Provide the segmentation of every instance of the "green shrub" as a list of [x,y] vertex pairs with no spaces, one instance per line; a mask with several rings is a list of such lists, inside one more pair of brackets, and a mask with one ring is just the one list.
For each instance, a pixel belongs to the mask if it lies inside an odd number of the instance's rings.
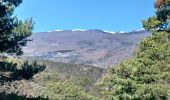
[[99,100],[93,96],[92,96],[84,91],[83,89],[77,86],[70,81],[68,80],[63,81],[65,82],[60,81],[56,83],[53,82],[49,83],[48,84],[44,91],[45,98],[46,97],[47,97],[51,100]]
[[14,76],[21,79],[27,79],[27,80],[31,78],[36,74],[45,70],[46,66],[44,65],[38,65],[35,61],[33,64],[29,64],[27,60],[26,62],[23,63],[19,69],[15,70],[14,74],[13,72],[13,76]]

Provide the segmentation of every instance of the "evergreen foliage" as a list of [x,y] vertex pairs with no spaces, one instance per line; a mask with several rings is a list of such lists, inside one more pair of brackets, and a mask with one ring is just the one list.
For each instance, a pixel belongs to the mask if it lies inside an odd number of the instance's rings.
[[46,66],[44,65],[38,65],[35,61],[33,64],[29,64],[27,60],[26,62],[25,62],[22,64],[20,69],[15,70],[14,74],[13,75],[18,78],[25,79],[29,80],[31,78],[36,74],[45,70]]
[[25,38],[32,34],[33,24],[32,19],[28,19],[24,21],[19,20],[16,16],[13,16],[13,15],[15,8],[19,6],[22,1],[23,0],[1,0],[0,3],[0,53],[6,53],[14,55],[21,55],[23,53],[22,48],[22,46],[25,46],[28,40]]
[[[16,16],[13,15],[15,8],[19,6],[22,2],[22,0],[0,0],[0,85],[2,86],[5,84],[7,84],[13,81],[22,80],[26,79],[27,80],[32,78],[33,76],[34,75],[44,70],[45,70],[46,67],[43,65],[39,65],[35,62],[34,64],[30,64],[27,62],[21,62],[9,61],[9,59],[15,59],[14,57],[18,56],[23,54],[22,46],[25,46],[28,40],[27,37],[31,35],[32,34],[33,24],[34,24],[32,20],[33,19],[27,19],[24,21],[19,20]],[[35,98],[28,98],[25,96],[16,96],[18,95],[14,93],[12,94],[7,94],[4,92],[0,91],[0,99],[5,100],[13,99],[20,100],[31,99],[31,100]],[[11,91],[7,91],[8,93]],[[38,97],[36,100],[39,99]]]
[[69,80],[65,80],[64,82],[60,81],[55,83],[53,82],[49,82],[47,86],[44,91],[44,94],[45,98],[49,98],[51,100],[99,100],[96,97],[92,96],[84,91],[85,90],[77,86],[72,82]]
[[158,8],[156,10],[156,15],[147,19],[143,21],[143,25],[145,29],[152,33],[152,36],[150,36],[140,42],[134,54],[133,58],[122,62],[116,66],[109,69],[107,74],[103,77],[101,82],[97,83],[97,85],[99,88],[100,93],[104,96],[105,99],[112,100],[145,100],[166,100],[170,99],[170,45],[170,0],[166,0],[166,2]]
[[49,100],[47,98],[37,97],[31,97],[23,96],[19,96],[15,93],[8,94],[4,92],[0,93],[0,100]]
[[21,80],[23,79],[27,80],[31,79],[34,75],[45,70],[46,68],[46,66],[44,65],[37,64],[36,62],[30,63],[27,62],[29,61],[25,61],[21,62],[22,61],[16,60],[19,61],[18,63],[13,60],[12,61],[8,61],[8,59],[4,59],[6,60],[0,62],[0,81],[1,83],[9,81]]

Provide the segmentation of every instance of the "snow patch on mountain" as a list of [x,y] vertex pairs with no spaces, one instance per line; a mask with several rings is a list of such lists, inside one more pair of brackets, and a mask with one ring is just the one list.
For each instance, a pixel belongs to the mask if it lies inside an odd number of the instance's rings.
[[[113,34],[117,33],[115,34],[122,33],[120,34],[125,33],[130,33],[130,32],[122,31],[116,31],[118,32],[114,31],[102,30],[99,31],[112,34]],[[92,31],[90,30],[77,29],[73,29],[71,30],[67,30],[70,31],[75,32],[79,32]],[[67,31],[65,30],[55,30],[51,31],[47,31],[50,32],[58,32]],[[144,29],[136,29],[138,30],[130,31],[133,32],[138,32],[146,30]],[[95,30],[94,29],[94,31],[95,31]]]
[[73,31],[85,31],[87,30],[79,29],[74,29],[71,31],[75,32]]
[[103,30],[103,32],[114,34],[117,32],[111,31]]

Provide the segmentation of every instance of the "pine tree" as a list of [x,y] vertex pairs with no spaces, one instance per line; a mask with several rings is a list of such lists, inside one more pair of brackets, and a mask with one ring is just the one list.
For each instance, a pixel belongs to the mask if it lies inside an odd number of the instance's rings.
[[145,29],[152,33],[152,35],[146,38],[140,42],[134,54],[133,58],[130,59],[122,62],[116,66],[109,69],[107,75],[106,75],[102,78],[101,82],[97,83],[97,86],[99,86],[99,90],[101,94],[106,98],[104,99],[113,100],[118,100],[116,99],[123,100],[165,100],[170,99],[170,45],[170,0],[166,0],[159,8],[156,8],[155,12],[156,14],[148,19],[143,21],[143,25]]
[[[22,47],[26,45],[27,41],[30,41],[26,38],[32,34],[33,26],[34,23],[33,23],[32,19],[27,19],[24,21],[19,20],[16,16],[13,15],[14,13],[15,8],[19,6],[22,2],[22,0],[0,0],[0,54],[6,54],[14,56],[18,56],[23,54],[23,52]],[[11,86],[12,86],[10,82],[12,81],[16,81],[24,79],[28,80],[34,76],[32,75],[34,75],[44,70],[45,70],[46,67],[44,65],[42,66],[35,63],[31,65],[32,64],[22,62],[20,68],[18,67],[18,63],[9,59],[12,61],[8,61],[8,59],[6,56],[5,59],[1,59],[0,57],[0,86],[2,86],[4,88],[0,91],[0,99],[9,99],[13,98],[14,99],[21,100],[30,99],[25,96],[18,96],[17,93],[19,91],[15,90],[15,93],[7,94],[11,92],[9,88]],[[44,100],[42,97],[34,98],[30,97],[31,100]],[[7,85],[8,89],[6,88],[7,87],[2,85]],[[17,58],[16,60],[17,60],[20,62]]]
[[21,55],[23,53],[22,48],[22,46],[25,46],[28,40],[25,38],[31,35],[33,27],[33,24],[32,19],[28,19],[24,21],[19,20],[16,16],[13,15],[15,8],[19,6],[22,2],[22,0],[1,0],[0,3],[0,53],[6,53],[14,55]]

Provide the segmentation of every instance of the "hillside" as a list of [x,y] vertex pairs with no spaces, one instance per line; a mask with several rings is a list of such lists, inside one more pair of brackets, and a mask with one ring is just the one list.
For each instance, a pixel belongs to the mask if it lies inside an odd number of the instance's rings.
[[114,64],[118,63],[120,60],[131,57],[134,48],[137,43],[143,38],[149,35],[149,33],[148,32],[144,30],[140,31],[134,31],[127,33],[118,32],[114,33],[110,33],[105,31],[99,30],[65,30],[63,31],[57,31],[45,32],[35,33],[30,37],[29,38],[34,40],[30,42],[29,41],[28,46],[27,45],[24,49],[24,57],[34,57],[44,59],[53,60],[51,61],[70,63],[79,64],[83,64],[96,66],[104,68],[106,68],[111,65]]
[[46,65],[47,66],[47,70],[45,71],[53,72],[57,73],[59,78],[63,80],[64,79],[66,79],[69,75],[69,77],[74,79],[75,81],[75,79],[85,77],[89,79],[93,82],[95,82],[101,78],[103,74],[107,73],[106,72],[106,69],[101,68],[94,66],[89,65],[77,64],[68,63],[56,62],[42,59],[36,58],[35,58],[28,57],[24,59],[29,61],[29,63],[33,63],[35,60],[38,64],[42,65]]
[[[95,88],[95,83],[100,80],[102,76],[106,73],[106,69],[103,69],[98,67],[87,65],[73,64],[58,62],[51,61],[35,58],[29,58],[31,57],[23,59],[29,61],[29,64],[33,64],[36,59],[37,64],[42,65],[46,65],[46,69],[42,72],[39,73],[35,75],[30,79],[29,80],[23,79],[8,81],[7,81],[0,85],[0,92],[3,93],[4,90],[7,94],[13,93],[17,93],[20,96],[24,96],[25,94],[28,98],[30,96],[32,97],[36,97],[42,95],[42,90],[44,93],[44,88],[51,82],[56,83],[62,81],[62,82],[68,80],[80,87],[84,89],[92,94],[96,94],[97,93],[93,92]],[[0,98],[4,96],[1,96],[1,95],[5,95],[4,94],[0,94],[0,97]],[[5,74],[1,72],[0,74]],[[10,75],[7,77],[11,77]],[[1,75],[0,77],[2,78]],[[9,73],[8,71],[7,73]]]

